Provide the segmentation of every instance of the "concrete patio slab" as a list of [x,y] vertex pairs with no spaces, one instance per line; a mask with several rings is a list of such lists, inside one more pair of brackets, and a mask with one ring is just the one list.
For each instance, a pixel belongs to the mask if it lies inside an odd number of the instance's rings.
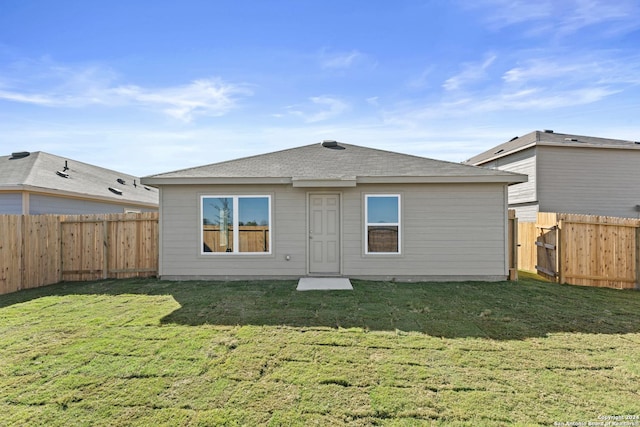
[[297,288],[298,291],[319,290],[353,290],[352,284],[348,278],[324,278],[306,277],[304,278],[300,278]]

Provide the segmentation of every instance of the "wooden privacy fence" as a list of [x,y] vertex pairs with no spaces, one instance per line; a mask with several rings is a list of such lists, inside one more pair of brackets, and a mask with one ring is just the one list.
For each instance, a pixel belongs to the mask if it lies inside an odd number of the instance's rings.
[[610,217],[569,214],[539,213],[537,223],[520,223],[518,227],[519,241],[519,262],[522,269],[536,272],[556,282],[588,286],[609,287],[621,289],[640,289],[640,220]]
[[72,215],[0,215],[0,294],[67,281],[80,281],[113,278],[120,278],[156,275],[158,266],[158,212],[135,214]]
[[[269,245],[269,226],[253,226],[241,225],[239,227],[238,234],[240,242],[239,249],[240,252],[267,252],[270,250]],[[223,252],[230,251],[234,246],[234,240],[233,225],[221,230],[220,225],[203,225],[203,243],[205,252]]]

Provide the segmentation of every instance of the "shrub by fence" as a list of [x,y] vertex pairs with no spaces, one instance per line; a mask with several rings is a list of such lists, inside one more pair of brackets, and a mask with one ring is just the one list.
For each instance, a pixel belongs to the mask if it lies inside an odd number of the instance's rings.
[[519,266],[524,270],[535,271],[551,280],[569,284],[627,289],[640,288],[640,220],[623,218],[571,214],[539,213],[537,223],[522,223],[518,224],[519,244]]
[[0,294],[66,281],[79,281],[112,278],[120,278],[157,275],[158,265],[158,212],[135,214],[73,215],[0,215]]

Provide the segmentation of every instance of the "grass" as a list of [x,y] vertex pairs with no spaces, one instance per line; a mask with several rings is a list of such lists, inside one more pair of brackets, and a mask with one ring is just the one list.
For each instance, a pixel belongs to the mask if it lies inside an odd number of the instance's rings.
[[608,416],[639,416],[640,350],[640,292],[565,286],[543,282],[527,275],[518,283],[431,283],[409,284],[353,281],[355,291],[295,292],[295,282],[168,282],[130,279],[84,283],[67,283],[0,296],[0,425],[86,426],[341,425],[552,425],[556,423],[595,423]]

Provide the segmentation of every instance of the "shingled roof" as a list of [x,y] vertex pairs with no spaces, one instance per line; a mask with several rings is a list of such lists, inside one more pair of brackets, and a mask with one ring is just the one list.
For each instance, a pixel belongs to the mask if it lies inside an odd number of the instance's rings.
[[387,151],[331,141],[322,142],[290,149],[197,167],[159,174],[143,178],[143,182],[150,185],[236,183],[278,183],[282,184],[291,183],[295,186],[314,186],[329,182],[333,185],[353,186],[357,183],[466,182],[495,182],[512,183],[526,181],[526,176],[503,171],[493,170]]
[[480,165],[489,161],[538,145],[569,147],[581,147],[640,150],[640,142],[569,134],[557,133],[550,130],[543,131],[534,131],[522,136],[513,138],[509,141],[494,147],[467,160],[463,163],[471,165]]
[[24,152],[0,157],[0,190],[8,190],[15,191],[26,190],[75,196],[87,198],[130,203],[152,207],[158,206],[158,190],[141,184],[140,179],[134,176],[107,169],[43,152]]

